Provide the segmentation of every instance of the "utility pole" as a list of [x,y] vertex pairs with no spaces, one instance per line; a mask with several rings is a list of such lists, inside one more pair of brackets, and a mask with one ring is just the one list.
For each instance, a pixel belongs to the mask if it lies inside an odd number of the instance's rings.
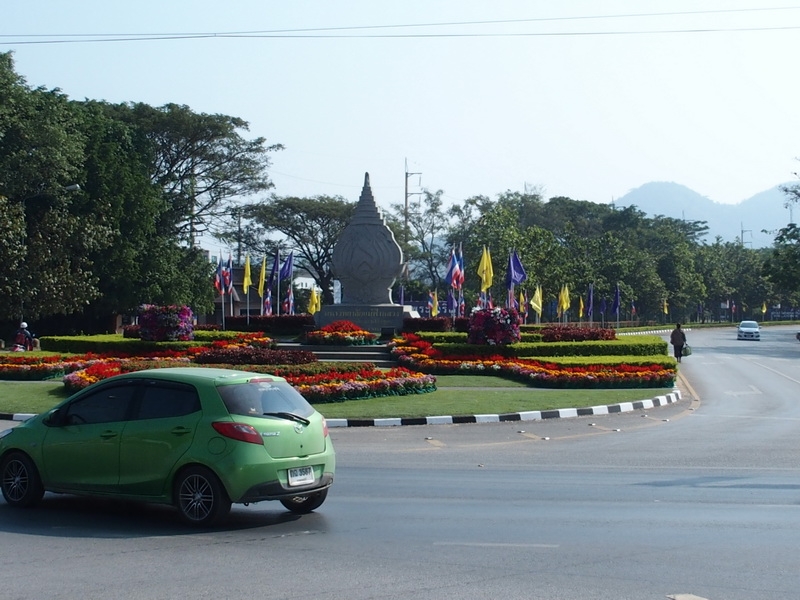
[[[743,237],[745,232],[746,233],[751,233],[751,238],[752,236],[752,230],[744,230],[743,228],[743,224],[744,223],[740,222],[740,242],[743,247],[745,243]],[[752,241],[750,242],[746,242],[751,244],[752,246]]]
[[236,219],[237,223],[237,265],[240,266],[242,265],[242,211],[240,207],[234,208],[234,215]]
[[422,193],[420,192],[409,193],[408,189],[408,181],[410,176],[417,175],[421,175],[421,172],[412,173],[408,171],[408,166],[407,159],[405,159],[405,192],[404,225],[404,242],[406,246],[408,243],[408,231],[409,197],[412,195],[418,195]]

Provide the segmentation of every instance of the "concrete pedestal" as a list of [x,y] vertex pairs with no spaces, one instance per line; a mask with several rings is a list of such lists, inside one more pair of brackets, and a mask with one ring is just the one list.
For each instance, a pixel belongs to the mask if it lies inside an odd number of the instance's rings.
[[394,304],[366,305],[345,304],[325,305],[314,315],[316,324],[320,327],[327,325],[335,321],[344,320],[352,322],[367,331],[380,334],[386,328],[392,328],[397,332],[401,331],[404,317],[418,316],[410,306],[402,306]]

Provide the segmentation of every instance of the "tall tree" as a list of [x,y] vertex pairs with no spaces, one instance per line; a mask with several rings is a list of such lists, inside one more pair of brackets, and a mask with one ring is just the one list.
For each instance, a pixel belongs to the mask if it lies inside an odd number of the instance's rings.
[[295,250],[295,269],[307,272],[321,289],[323,304],[333,304],[331,260],[335,244],[354,214],[356,204],[337,196],[317,196],[310,198],[273,196],[264,201],[242,206],[243,217],[253,222],[240,230],[232,231],[217,236],[230,243],[242,241],[244,245],[253,255],[270,254],[275,246]]
[[443,208],[442,189],[435,192],[424,189],[418,202],[410,204],[407,212],[404,204],[393,204],[387,218],[387,222],[392,229],[403,251],[409,277],[421,280],[434,289],[440,286],[449,251],[445,238],[448,222]]
[[101,295],[91,303],[90,310],[99,317],[133,312],[139,305],[146,303],[189,305],[198,314],[213,312],[213,292],[210,283],[212,268],[202,251],[184,246],[178,236],[159,233],[157,225],[169,208],[160,188],[151,182],[150,163],[150,145],[134,124],[123,122],[115,118],[117,108],[105,103],[89,101],[76,104],[83,114],[83,128],[87,137],[84,180],[86,194],[91,198],[94,212],[103,216],[105,222],[111,229],[113,241],[109,248],[93,255]]
[[109,244],[109,229],[98,215],[87,206],[84,193],[70,194],[65,188],[73,184],[82,166],[85,138],[80,127],[80,119],[67,98],[56,90],[32,89],[14,72],[11,54],[0,54],[0,194],[8,198],[7,209],[13,204],[20,207],[1,216],[24,219],[24,226],[16,228],[25,233],[17,242],[23,250],[23,261],[6,265],[2,274],[6,295],[0,299],[0,310],[6,318],[62,313],[67,314],[83,309],[89,301],[99,295],[98,280],[88,253]]
[[240,132],[247,132],[250,124],[239,118],[218,114],[195,113],[186,105],[170,104],[157,108],[139,103],[118,106],[120,118],[133,123],[152,145],[151,181],[162,190],[169,209],[163,216],[160,224],[161,232],[170,235],[177,235],[193,246],[197,236],[213,228],[219,220],[231,214],[231,200],[266,191],[274,186],[266,174],[270,163],[268,153],[282,149],[281,144],[267,145],[265,138],[245,139]]
[[800,305],[800,228],[795,223],[791,223],[779,231],[773,247],[765,259],[762,273],[774,287],[775,300],[794,306]]

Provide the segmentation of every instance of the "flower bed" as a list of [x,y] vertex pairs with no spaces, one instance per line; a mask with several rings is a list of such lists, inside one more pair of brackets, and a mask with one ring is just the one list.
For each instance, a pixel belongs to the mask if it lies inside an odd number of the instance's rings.
[[401,368],[383,372],[370,363],[319,363],[313,353],[302,351],[294,352],[273,350],[274,343],[271,339],[248,334],[230,342],[215,342],[209,347],[194,347],[183,353],[173,350],[150,353],[146,356],[115,356],[87,354],[66,359],[59,355],[45,357],[28,355],[8,357],[8,361],[0,364],[0,379],[41,379],[61,376],[67,390],[75,392],[104,379],[123,373],[147,369],[180,366],[210,366],[271,374],[285,378],[309,401],[317,404],[392,395],[418,394],[435,391],[435,377]]
[[193,339],[193,314],[189,306],[178,306],[174,305],[164,306],[145,304],[139,307],[139,335],[142,340],[149,341],[189,341]]
[[520,341],[519,317],[515,309],[492,308],[486,309],[473,310],[470,319],[468,343],[473,344],[504,345]]
[[677,373],[675,369],[655,362],[648,364],[646,360],[641,364],[604,363],[571,365],[544,360],[509,358],[498,354],[486,356],[454,356],[442,357],[432,344],[413,334],[403,334],[402,338],[392,342],[391,352],[401,365],[426,373],[443,375],[454,374],[494,374],[522,381],[532,386],[554,388],[620,388],[643,387],[673,387]]
[[[283,377],[301,393],[309,402],[317,404],[392,395],[406,395],[430,392],[436,389],[434,376],[411,371],[405,368],[397,368],[386,372],[376,369],[372,364],[365,364],[347,369],[333,369],[325,373],[293,373],[285,369],[266,368],[262,365],[247,365],[214,364],[209,366],[224,368],[234,368],[258,373],[263,372]],[[64,377],[65,386],[72,391],[77,391],[105,378],[124,373],[146,369],[176,366],[176,360],[157,359],[150,361],[139,359],[127,359],[115,360],[109,359],[92,364],[86,368],[69,374]],[[195,366],[183,358],[184,366]]]
[[350,321],[340,320],[329,324],[318,330],[307,333],[306,338],[306,344],[343,345],[364,345],[376,343],[377,339],[376,335],[365,330]]

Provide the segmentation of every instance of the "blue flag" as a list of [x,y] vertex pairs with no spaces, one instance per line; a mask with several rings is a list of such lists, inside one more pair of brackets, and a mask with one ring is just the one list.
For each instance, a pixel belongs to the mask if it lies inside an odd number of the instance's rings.
[[456,308],[456,300],[453,293],[453,289],[448,289],[447,296],[447,313],[454,313]]
[[620,307],[620,294],[619,283],[616,286],[615,294],[612,306],[611,312],[618,315]]
[[278,273],[279,265],[280,261],[279,256],[279,251],[276,247],[274,259],[267,285],[270,290],[275,284],[275,278]]
[[458,262],[455,253],[455,249],[452,249],[447,268],[447,272],[445,277],[445,281],[448,288],[457,288],[458,284]]
[[280,270],[280,280],[291,279],[293,276],[293,252],[292,250]]
[[593,314],[593,284],[589,284],[588,297],[587,308],[586,313],[587,317],[591,318]]
[[518,285],[527,279],[527,275],[519,257],[515,249],[510,255],[506,278],[506,283],[507,289],[511,289],[512,285]]

